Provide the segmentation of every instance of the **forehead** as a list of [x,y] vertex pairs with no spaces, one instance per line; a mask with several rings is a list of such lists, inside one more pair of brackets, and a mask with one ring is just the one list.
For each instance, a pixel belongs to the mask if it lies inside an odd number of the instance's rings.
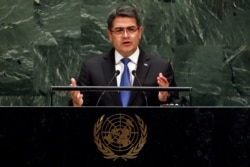
[[136,23],[136,19],[132,17],[116,17],[113,21],[113,28],[120,27],[137,26],[135,25],[137,25]]

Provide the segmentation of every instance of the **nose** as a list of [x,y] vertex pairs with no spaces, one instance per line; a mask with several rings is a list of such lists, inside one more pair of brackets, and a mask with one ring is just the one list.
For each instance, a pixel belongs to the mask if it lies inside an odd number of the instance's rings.
[[125,28],[124,29],[122,35],[126,37],[129,36],[128,30]]

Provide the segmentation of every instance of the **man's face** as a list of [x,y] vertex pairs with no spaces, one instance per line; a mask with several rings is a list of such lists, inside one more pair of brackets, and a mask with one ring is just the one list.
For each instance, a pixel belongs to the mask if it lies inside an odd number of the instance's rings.
[[114,47],[122,56],[127,57],[134,53],[138,46],[142,35],[142,27],[138,27],[136,23],[136,19],[135,18],[127,17],[116,17],[113,22],[113,26],[111,30],[112,31],[108,30],[108,34],[110,42],[112,43]]

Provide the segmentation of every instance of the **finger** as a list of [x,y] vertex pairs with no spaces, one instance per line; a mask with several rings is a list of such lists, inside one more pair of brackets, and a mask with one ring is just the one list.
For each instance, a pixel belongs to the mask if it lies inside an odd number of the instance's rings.
[[168,82],[167,78],[163,77],[157,77],[157,82],[161,84],[167,84]]
[[76,85],[76,80],[73,78],[71,78],[71,86],[76,86],[77,84]]
[[74,101],[78,101],[80,99],[80,95],[79,91],[72,91],[71,90],[70,95],[73,100]]
[[82,93],[81,95],[78,91],[77,96],[77,98],[78,100],[82,98]]
[[157,82],[159,86],[169,86],[169,84],[168,80],[164,75],[163,77],[162,73],[159,73],[159,76],[157,78]]

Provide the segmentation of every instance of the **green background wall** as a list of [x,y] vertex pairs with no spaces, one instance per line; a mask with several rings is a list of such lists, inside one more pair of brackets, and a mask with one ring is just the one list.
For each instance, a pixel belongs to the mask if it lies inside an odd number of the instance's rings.
[[[192,105],[197,106],[248,106],[250,102],[250,0],[144,0],[122,0],[118,1],[108,0],[43,0],[34,2],[30,0],[0,0],[0,106],[50,106],[50,86],[69,86],[71,76],[77,78],[81,62],[86,58],[105,51],[109,50],[111,46],[107,38],[106,29],[106,19],[109,11],[119,5],[124,4],[135,4],[142,17],[144,33],[141,45],[145,50],[163,57],[171,61],[174,69],[178,86],[192,86]],[[68,92],[62,91],[54,93],[54,106],[67,106],[69,98]],[[180,94],[186,96],[184,92]]]

